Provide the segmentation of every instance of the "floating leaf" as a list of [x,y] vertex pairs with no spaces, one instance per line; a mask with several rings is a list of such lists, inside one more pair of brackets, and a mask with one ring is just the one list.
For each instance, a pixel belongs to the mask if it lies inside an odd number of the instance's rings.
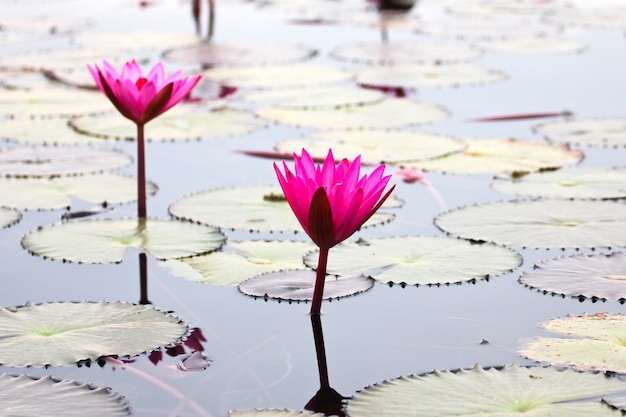
[[0,363],[6,366],[56,366],[76,364],[80,361],[94,361],[104,356],[133,356],[159,348],[175,342],[187,333],[187,326],[178,318],[143,305],[134,305],[122,302],[85,302],[80,303],[66,302],[38,304],[27,303],[23,306],[11,309],[0,306]]
[[257,45],[249,44],[227,43],[202,42],[166,50],[163,55],[167,60],[191,64],[200,64],[206,67],[217,66],[260,65],[274,64],[305,60],[314,56],[318,52],[314,49],[301,45],[277,44]]
[[[134,59],[140,63],[144,63],[148,61],[147,54],[140,55],[135,53],[128,52],[124,52],[107,47],[101,44],[88,49],[61,49],[47,50],[34,53],[9,55],[0,59],[0,65],[6,68],[9,68],[32,71],[45,71],[68,70],[79,71],[83,73],[87,76],[91,76],[86,66],[89,63],[100,63],[105,60],[111,63],[114,67],[118,67],[127,61]],[[89,85],[95,86],[93,78]]]
[[419,31],[426,34],[458,38],[485,39],[501,39],[537,37],[543,37],[556,35],[560,30],[557,26],[541,23],[534,19],[529,18],[497,19],[456,19],[448,18],[446,19],[433,20],[423,21],[419,28]]
[[[402,238],[362,239],[355,243],[345,243],[337,246],[330,252],[327,273],[343,276],[360,273],[368,275],[380,282],[414,285],[436,285],[453,283],[470,282],[499,275],[511,271],[520,265],[522,261],[520,255],[509,249],[491,244],[476,245],[463,240],[434,237],[400,237]],[[317,264],[318,251],[306,255],[304,259],[306,265],[314,269]]]
[[[149,123],[146,128],[146,140],[159,141],[184,140],[241,135],[263,127],[267,124],[249,112],[225,107],[216,107],[210,104],[203,106],[181,104],[172,108]],[[99,137],[120,140],[136,140],[136,126],[128,120],[122,117],[117,112],[72,118],[70,125],[79,132]]]
[[346,412],[352,417],[379,417],[383,416],[406,417],[490,416],[511,417],[522,415],[535,417],[554,416],[582,417],[595,416],[617,416],[621,415],[603,404],[595,397],[624,390],[626,384],[617,377],[608,377],[602,374],[581,373],[569,369],[559,370],[549,367],[522,367],[515,365],[498,368],[483,369],[477,365],[470,370],[438,371],[423,375],[413,375],[383,382],[364,388],[347,401]]
[[300,88],[284,90],[268,90],[246,94],[243,98],[246,102],[268,104],[276,107],[305,110],[327,108],[334,108],[375,104],[385,99],[386,95],[382,92],[371,89],[366,89],[351,87],[329,86],[331,87],[316,87]]
[[273,271],[302,268],[304,264],[302,258],[308,252],[314,250],[315,246],[311,243],[307,242],[275,241],[244,241],[240,242],[228,242],[228,246],[219,251],[208,254],[191,257],[178,260],[169,260],[159,264],[176,276],[204,283],[215,285],[233,286],[257,275]]
[[464,152],[452,154],[445,157],[423,161],[405,163],[404,166],[429,171],[440,171],[452,173],[466,173],[470,174],[487,173],[526,172],[536,171],[542,169],[558,168],[564,165],[578,163],[583,157],[583,153],[576,150],[571,150],[566,147],[551,145],[539,142],[511,139],[506,140],[494,138],[475,138],[466,140],[467,146]]
[[336,59],[358,63],[381,65],[388,65],[418,63],[447,63],[471,60],[480,56],[480,51],[469,45],[437,42],[411,41],[412,42],[361,43],[342,45],[331,51],[331,56]]
[[354,76],[352,72],[327,66],[307,64],[293,64],[291,65],[275,65],[247,67],[235,67],[213,68],[207,70],[202,73],[204,78],[225,84],[242,88],[290,88],[343,82],[350,81]]
[[359,129],[357,130],[341,130],[319,131],[310,133],[308,138],[282,141],[275,146],[277,150],[284,153],[299,152],[303,147],[314,157],[324,158],[331,147],[336,158],[350,158],[360,154],[362,163],[376,164],[383,163],[398,164],[408,160],[414,161],[434,158],[462,151],[466,148],[465,142],[447,136],[416,131],[409,131],[374,129]]
[[119,150],[72,146],[62,147],[33,146],[33,147],[18,147],[5,150],[0,152],[0,175],[11,177],[46,177],[64,175],[77,175],[115,169],[128,165],[133,162],[131,156]]
[[585,50],[589,47],[584,43],[559,39],[532,38],[526,39],[515,39],[496,41],[490,41],[480,42],[475,45],[486,52],[538,55],[578,53]]
[[338,109],[296,110],[277,107],[268,107],[258,111],[259,115],[264,118],[291,125],[302,126],[310,126],[322,128],[390,128],[436,122],[448,118],[448,113],[440,107],[435,105],[417,102],[406,99],[387,98],[386,100],[371,105],[342,107]]
[[36,17],[7,19],[6,16],[3,16],[2,25],[2,30],[24,32],[32,34],[34,33],[51,36],[55,35],[71,33],[88,27],[94,24],[93,20],[89,19],[48,16],[37,15]]
[[92,417],[118,417],[132,414],[128,403],[124,398],[107,387],[95,387],[89,384],[83,384],[69,380],[56,380],[49,376],[37,379],[26,375],[13,376],[8,374],[0,374],[0,403],[2,407],[1,412],[3,416],[37,417],[48,416],[81,417],[88,415]]
[[[221,228],[265,232],[298,232],[302,229],[284,196],[282,189],[278,186],[252,186],[244,187],[209,190],[182,197],[169,207],[170,214],[178,218],[221,227]],[[372,216],[365,226],[370,226],[390,221],[395,215],[380,210]],[[399,207],[400,202],[390,197],[384,207]]]
[[567,8],[563,8],[545,16],[545,20],[550,23],[558,25],[571,25],[598,28],[616,28],[620,29],[626,27],[626,7],[615,5],[604,7]]
[[626,316],[621,314],[599,313],[593,315],[587,315],[554,319],[541,325],[545,329],[565,336],[557,338],[537,337],[519,353],[531,359],[556,365],[563,365],[572,366],[582,370],[607,371],[626,373],[626,359],[624,341],[624,335],[626,331]]
[[512,181],[495,181],[491,186],[498,192],[527,196],[559,198],[608,199],[626,198],[626,168],[612,169],[585,167],[566,167],[555,171],[548,171],[528,174]]
[[16,210],[4,207],[0,207],[0,229],[3,228],[8,227],[20,221],[22,217],[21,213]]
[[[98,48],[121,51],[132,52],[137,56],[139,51],[159,52],[166,48],[187,45],[193,42],[197,41],[197,36],[187,32],[182,33],[178,32],[156,31],[139,31],[123,30],[125,31],[107,32],[84,32],[75,34],[73,38],[74,43],[81,46],[86,49]],[[94,61],[102,61],[101,57]]]
[[491,241],[497,244],[536,248],[576,248],[619,247],[626,246],[626,237],[622,231],[626,225],[626,213],[624,205],[608,201],[592,201],[546,200],[544,201],[509,201],[470,206],[445,213],[435,218],[435,224],[444,231],[457,235],[465,239],[480,241]]
[[606,146],[621,147],[626,146],[626,119],[610,118],[602,119],[583,119],[545,123],[535,126],[534,129],[537,133],[543,135],[551,142],[564,143],[570,143],[588,146]]
[[235,410],[229,411],[229,417],[323,417],[323,414],[315,413],[308,411],[295,411],[284,409],[283,410],[277,409],[256,409],[252,410],[245,410],[239,411]]
[[[17,89],[9,90],[3,90],[0,96],[0,115],[15,117],[21,117],[25,116],[36,117],[53,117],[51,116],[63,117],[102,112],[110,109],[110,105],[107,101],[102,99],[102,95],[95,92],[77,89],[46,88],[38,88],[30,90],[21,90]],[[67,99],[71,94],[71,100]]]
[[373,86],[380,86],[396,88],[448,87],[455,87],[485,84],[504,80],[508,77],[502,72],[487,69],[474,64],[455,64],[447,65],[425,64],[382,66],[367,68],[356,71],[356,79],[359,84]]
[[540,291],[574,297],[581,299],[588,298],[594,300],[599,299],[624,303],[626,299],[626,255],[616,252],[608,255],[601,254],[587,255],[581,255],[544,260],[535,265],[532,271],[523,273],[519,280],[522,284]]
[[63,118],[50,118],[36,119],[20,117],[0,120],[0,137],[9,141],[40,145],[67,145],[90,144],[98,142],[98,139],[81,134],[72,129],[68,125],[68,120]]
[[[37,178],[0,178],[0,205],[27,210],[50,210],[67,208],[71,206],[71,196],[90,202],[102,204],[118,204],[136,201],[137,197],[137,183],[136,178],[112,174],[67,177]],[[151,196],[156,194],[158,187],[153,182],[147,181],[146,186],[146,195]]]
[[41,227],[26,234],[22,240],[23,247],[31,253],[50,259],[85,263],[106,263],[121,262],[128,247],[134,247],[146,252],[159,259],[179,258],[204,253],[218,249],[226,238],[217,229],[188,222],[156,219],[106,219],[64,223]]
[[[255,297],[294,301],[309,301],[313,299],[316,277],[316,271],[302,269],[271,272],[260,275],[242,282],[237,286],[242,293]],[[325,281],[323,299],[335,299],[353,295],[366,291],[373,287],[375,281],[370,278],[362,275],[347,277],[341,277],[327,276]]]

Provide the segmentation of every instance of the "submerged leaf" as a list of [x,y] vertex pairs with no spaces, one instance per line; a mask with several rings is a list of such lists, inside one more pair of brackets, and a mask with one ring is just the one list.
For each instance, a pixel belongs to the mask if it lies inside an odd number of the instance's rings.
[[0,307],[0,364],[7,366],[41,366],[52,365],[56,366],[76,364],[80,361],[94,361],[104,356],[133,356],[172,344],[185,335],[187,327],[179,318],[159,311],[151,307],[120,302],[85,302],[78,303],[68,302],[37,304],[28,303],[23,306],[11,309]]

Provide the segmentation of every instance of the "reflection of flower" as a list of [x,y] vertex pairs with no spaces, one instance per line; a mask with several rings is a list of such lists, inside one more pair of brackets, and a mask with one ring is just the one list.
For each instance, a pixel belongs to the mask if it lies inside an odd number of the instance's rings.
[[[202,346],[202,342],[206,342],[206,340],[202,333],[201,329],[196,327],[192,329],[190,333],[185,340],[170,347],[166,347],[165,351],[168,356],[175,357],[190,352],[193,358],[198,358],[196,354],[204,351],[204,347]],[[148,355],[148,359],[155,365],[156,365],[163,360],[163,351],[159,349],[153,351]],[[209,366],[210,361],[203,361],[207,364],[204,369]],[[186,358],[184,362],[190,358]],[[185,371],[189,369],[181,369]]]
[[365,223],[378,209],[392,192],[393,186],[384,196],[383,193],[391,176],[383,176],[385,165],[380,165],[370,175],[366,174],[359,178],[360,172],[360,155],[351,163],[345,158],[336,165],[331,149],[322,166],[316,165],[310,155],[303,148],[301,157],[294,155],[295,170],[293,174],[283,161],[284,175],[275,163],[274,167],[286,198],[302,227],[320,249],[320,257],[317,270],[317,277],[311,312],[319,312],[325,279],[328,250],[349,237]]

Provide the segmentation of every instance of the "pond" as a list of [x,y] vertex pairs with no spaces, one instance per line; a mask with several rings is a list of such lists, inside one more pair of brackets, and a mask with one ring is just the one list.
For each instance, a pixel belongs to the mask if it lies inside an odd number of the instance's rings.
[[[217,1],[213,56],[216,70],[239,68],[220,65],[220,60],[254,60],[248,64],[261,72],[271,65],[314,65],[320,73],[327,69],[363,72],[415,63],[410,47],[414,43],[441,43],[441,48],[457,48],[477,56],[461,60],[483,69],[479,78],[464,81],[472,72],[464,69],[457,81],[449,81],[435,70],[458,63],[437,62],[422,79],[444,79],[440,85],[408,78],[403,87],[394,85],[398,72],[375,77],[387,89],[359,88],[351,77],[334,85],[383,94],[382,100],[403,100],[435,106],[446,115],[419,124],[420,112],[359,114],[371,104],[350,91],[345,98],[359,103],[340,116],[292,121],[289,110],[272,117],[263,111],[270,99],[261,95],[258,102],[245,97],[256,88],[227,83],[236,93],[208,101],[251,115],[226,128],[198,121],[201,138],[149,141],[146,145],[146,175],[159,189],[148,201],[148,218],[171,219],[170,206],[184,198],[207,190],[278,185],[272,158],[250,156],[241,151],[275,152],[278,142],[293,141],[292,149],[280,148],[282,154],[300,153],[304,136],[326,126],[349,135],[364,128],[381,127],[380,134],[393,130],[450,136],[459,142],[477,138],[515,139],[533,144],[550,144],[536,126],[543,123],[623,117],[626,61],[624,57],[626,17],[623,9],[603,1],[604,22],[579,22],[572,11],[590,6],[585,2],[473,2],[477,9],[443,0],[424,0],[402,17],[391,18],[381,30],[375,6],[364,1],[292,2]],[[140,251],[130,248],[119,263],[62,262],[31,254],[21,246],[22,238],[39,227],[61,223],[65,210],[21,210],[22,220],[0,231],[3,266],[0,306],[11,308],[25,304],[71,301],[149,302],[160,311],[171,312],[195,330],[191,337],[202,346],[206,369],[180,370],[181,362],[199,347],[179,343],[180,356],[139,354],[122,363],[34,367],[0,365],[0,374],[46,376],[106,387],[123,396],[136,416],[226,416],[230,410],[273,409],[301,411],[321,386],[318,366],[319,328],[312,327],[309,302],[265,300],[241,294],[236,285],[213,285],[187,280],[150,255],[142,272]],[[556,232],[555,244],[545,245],[551,234],[517,245],[518,229],[511,225],[511,248],[524,259],[519,267],[470,280],[449,275],[449,285],[389,285],[383,280],[361,294],[323,302],[321,324],[329,384],[346,398],[375,383],[434,370],[538,364],[519,352],[537,337],[560,337],[539,326],[553,319],[599,313],[622,315],[626,281],[613,300],[592,300],[528,288],[517,280],[544,259],[624,252],[618,219],[608,226],[608,245],[567,240]],[[197,44],[189,2],[173,0],[138,1],[118,0],[89,4],[76,0],[0,0],[0,67],[3,86],[23,83],[34,91],[66,88],[33,74],[15,74],[15,68],[52,65],[59,75],[80,81],[90,76],[85,68],[113,55],[116,68],[131,56],[134,41],[142,45],[135,50],[152,65],[162,59],[168,74],[180,68],[186,75],[207,71],[185,47]],[[536,199],[497,191],[492,186],[496,176],[505,177],[508,168],[460,171],[420,162],[429,186],[393,175],[394,195],[402,206],[380,210],[394,215],[391,221],[357,231],[348,241],[421,236],[453,239],[460,234],[437,225],[447,211],[488,203]],[[551,147],[565,152],[563,165],[602,168],[622,166],[626,154],[624,138],[614,146],[552,143]],[[480,49],[480,42],[520,38],[574,42],[574,50],[549,49],[540,54],[519,42],[521,51]],[[280,231],[253,232],[218,223],[228,242],[253,240],[309,242],[306,234]],[[38,133],[21,139],[0,130],[2,153],[56,142],[34,117],[33,127]],[[36,101],[9,102],[16,87],[3,89],[1,130],[14,118],[38,105]],[[136,158],[136,142],[83,135],[88,149],[118,150]],[[113,204],[90,218],[135,218],[135,203]],[[79,49],[70,72],[60,67],[55,50]],[[163,45],[150,50],[141,32],[164,33]],[[73,197],[70,212],[88,211],[98,204]],[[612,201],[591,200],[623,208],[624,182]],[[134,177],[137,167],[132,163],[108,171]],[[492,33],[484,27],[503,20],[511,32]],[[507,115],[542,116],[480,122],[473,119]],[[407,53],[381,49],[385,37],[389,45],[402,43]],[[105,96],[94,92],[104,112],[113,110]],[[530,148],[516,156],[529,157],[529,171],[537,171]],[[202,94],[215,97],[220,86],[205,84]],[[146,136],[158,135],[157,120],[146,125]],[[133,125],[117,113],[109,113],[114,123]],[[621,343],[621,368],[600,369],[624,373],[624,347]],[[0,168],[6,176],[12,162],[2,157]],[[206,34],[206,4],[202,3],[202,32]],[[459,263],[453,251],[440,263]],[[336,100],[331,89],[316,99]],[[73,89],[65,89],[66,101],[76,100]],[[387,173],[394,174],[402,164],[388,164]],[[91,36],[90,49],[75,46]],[[487,11],[489,4],[500,4],[500,12]],[[75,400],[70,407],[79,411],[84,404]],[[344,122],[357,113],[355,126]],[[518,4],[519,10],[506,9],[507,3]],[[538,24],[546,33],[530,32]],[[322,76],[310,70],[303,77]],[[148,277],[142,288],[140,271]],[[459,273],[474,263],[468,260]],[[426,58],[426,65],[440,59]],[[535,3],[535,9],[519,6]]]

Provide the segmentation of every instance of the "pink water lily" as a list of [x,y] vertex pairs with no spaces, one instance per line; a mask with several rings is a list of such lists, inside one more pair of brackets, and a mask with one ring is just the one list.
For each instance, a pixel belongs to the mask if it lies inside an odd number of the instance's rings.
[[294,154],[294,172],[292,173],[285,162],[283,162],[284,174],[274,162],[274,168],[286,199],[304,230],[320,249],[315,288],[311,313],[319,313],[325,280],[327,259],[329,249],[351,236],[376,212],[392,192],[394,186],[383,195],[391,175],[383,176],[385,165],[380,165],[371,172],[360,177],[360,155],[351,162],[344,158],[337,165],[330,149],[323,164],[317,166],[307,151],[303,149],[301,158]]

